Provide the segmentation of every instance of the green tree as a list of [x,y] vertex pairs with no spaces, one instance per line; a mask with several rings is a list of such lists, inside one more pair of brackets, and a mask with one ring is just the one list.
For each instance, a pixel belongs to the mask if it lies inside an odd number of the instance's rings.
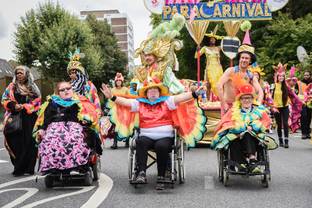
[[66,68],[69,61],[67,55],[70,51],[74,51],[76,48],[80,48],[86,55],[86,57],[80,60],[89,72],[90,69],[95,71],[103,66],[103,62],[100,58],[98,47],[94,47],[92,44],[94,38],[89,27],[85,23],[81,22],[78,18],[71,15],[58,4],[53,4],[51,1],[44,4],[39,4],[39,8],[36,10],[32,9],[28,12],[27,12],[25,17],[21,17],[21,24],[18,25],[15,37],[16,57],[19,63],[31,66],[35,66],[39,69],[43,76],[53,80],[63,79],[67,77]]
[[264,29],[255,29],[256,33],[260,31],[257,30],[263,30],[263,34],[261,40],[256,42],[256,49],[258,57],[258,61],[261,65],[265,67],[265,71],[269,79],[272,80],[273,72],[272,65],[276,65],[280,62],[284,63],[288,63],[289,66],[296,65],[303,70],[312,69],[308,61],[305,65],[300,64],[296,55],[296,50],[299,45],[302,45],[308,52],[312,52],[312,15],[309,14],[301,18],[291,19],[290,14],[280,12],[276,18],[268,23]]
[[118,47],[117,40],[115,36],[111,31],[110,25],[105,21],[100,21],[96,20],[95,16],[91,15],[87,15],[86,22],[91,29],[91,31],[94,37],[92,45],[97,46],[100,53],[98,55],[100,60],[103,60],[103,64],[95,70],[91,70],[90,76],[93,77],[93,81],[98,85],[105,80],[113,79],[117,71],[118,72],[122,72],[125,76],[126,72],[127,58],[125,53],[121,51]]

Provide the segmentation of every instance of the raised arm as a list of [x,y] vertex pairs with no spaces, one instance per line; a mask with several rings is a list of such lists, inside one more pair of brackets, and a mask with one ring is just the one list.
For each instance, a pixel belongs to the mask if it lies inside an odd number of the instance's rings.
[[102,93],[103,93],[106,98],[110,99],[116,103],[120,105],[125,106],[131,107],[131,103],[132,103],[131,99],[129,99],[121,97],[113,96],[113,94],[112,94],[110,89],[106,84],[102,84],[102,88],[100,89]]
[[188,92],[180,94],[174,96],[174,102],[176,105],[182,102],[184,102],[194,98],[197,98],[200,93],[201,90],[205,90],[205,86],[200,86],[196,91],[192,92]]
[[263,99],[264,95],[263,91],[256,77],[253,77],[253,87],[254,87],[256,92],[258,93],[258,96],[257,101],[260,103],[258,104],[262,104]]

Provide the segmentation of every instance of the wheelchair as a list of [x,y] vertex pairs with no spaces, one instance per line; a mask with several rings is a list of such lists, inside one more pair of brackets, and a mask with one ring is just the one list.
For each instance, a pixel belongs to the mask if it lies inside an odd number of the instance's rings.
[[[257,161],[256,165],[259,166],[261,171],[259,172],[254,173],[249,169],[248,164],[246,170],[242,171],[238,170],[236,170],[236,168],[239,164],[235,161],[231,160],[230,155],[230,149],[225,150],[221,149],[217,151],[218,163],[218,178],[219,180],[225,187],[228,186],[229,178],[230,175],[239,175],[247,177],[252,176],[260,176],[260,180],[262,187],[267,188],[269,187],[269,182],[271,179],[270,164],[268,150],[269,150],[267,145],[261,142],[257,145],[257,150],[256,157]],[[272,137],[266,136],[267,137],[274,140]]]
[[74,168],[70,170],[59,170],[55,169],[47,171],[44,181],[46,188],[52,188],[57,182],[62,184],[70,182],[74,180],[83,180],[85,186],[91,186],[93,182],[93,181],[97,181],[99,178],[100,173],[101,169],[101,160],[100,156],[93,151],[91,151],[88,162],[84,167],[85,171],[72,175],[70,172],[73,170],[79,170],[78,168]]
[[[174,188],[174,185],[178,180],[179,184],[183,184],[185,180],[184,154],[184,142],[177,136],[177,132],[178,131],[174,130],[174,141],[171,152],[169,152],[170,158],[167,169],[164,183],[169,184],[171,188]],[[139,129],[135,129],[133,137],[131,137],[129,141],[128,164],[128,176],[130,184],[137,188],[136,178],[138,174],[138,169],[136,153],[136,140],[139,136]],[[148,153],[148,160],[150,159],[152,162],[147,165],[147,169],[156,163],[157,158],[153,154],[155,150],[149,150]]]
[[[71,182],[75,180],[83,180],[84,185],[88,186],[92,185],[93,181],[97,181],[99,179],[101,168],[101,160],[100,155],[102,152],[96,144],[97,138],[99,141],[98,135],[92,131],[88,131],[88,127],[84,129],[85,135],[84,141],[90,150],[90,152],[87,158],[87,163],[83,165],[74,167],[69,169],[59,169],[55,168],[42,172],[45,176],[44,181],[46,188],[51,188],[57,184],[66,184]],[[40,166],[42,158],[39,156],[39,166]],[[39,169],[41,167],[38,167],[38,171]]]

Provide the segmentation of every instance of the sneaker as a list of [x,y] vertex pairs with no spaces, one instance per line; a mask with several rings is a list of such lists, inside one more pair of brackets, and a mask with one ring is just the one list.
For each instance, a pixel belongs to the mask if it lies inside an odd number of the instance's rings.
[[308,139],[307,135],[302,135],[301,139],[303,140]]
[[255,174],[260,173],[262,173],[261,167],[257,165],[255,166],[251,169],[251,172]]
[[138,183],[142,184],[146,183],[147,179],[146,180],[146,175],[144,171],[140,171],[136,179],[136,183]]
[[242,163],[240,164],[239,164],[238,168],[238,172],[247,172],[247,168],[246,164]]
[[165,184],[163,183],[157,183],[155,187],[156,190],[164,190],[165,188]]
[[284,146],[284,148],[289,148],[289,144],[287,143],[285,143]]
[[258,165],[257,166],[257,161],[255,159],[251,159],[249,163],[249,169],[251,173],[262,173],[261,167]]

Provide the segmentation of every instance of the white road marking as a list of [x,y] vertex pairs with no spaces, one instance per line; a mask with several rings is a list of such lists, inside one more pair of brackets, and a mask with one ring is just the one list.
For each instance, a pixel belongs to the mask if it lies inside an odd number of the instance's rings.
[[0,189],[4,188],[5,187],[13,185],[19,183],[25,182],[30,180],[34,180],[37,178],[35,177],[42,178],[44,177],[42,176],[37,176],[33,175],[35,176],[31,176],[23,178],[17,180],[11,181],[1,184],[0,185]]
[[[86,203],[81,206],[82,208],[97,207],[106,199],[113,186],[113,182],[111,178],[101,172],[99,180],[99,185],[96,191],[95,192],[89,199]],[[83,193],[90,191],[95,188],[95,186],[91,186],[89,187],[66,187],[66,189],[70,188],[77,189],[82,189],[77,191],[48,198],[28,204],[22,207],[23,208],[28,208],[37,206],[50,201],[62,198],[73,195],[75,195]],[[6,205],[5,204],[5,208],[14,207],[20,204],[28,198],[35,194],[38,190],[35,188],[17,188],[13,189],[10,189],[0,190],[0,194],[1,193],[8,191],[17,190],[24,190],[28,191],[27,193]],[[0,185],[0,189],[13,185],[24,182],[32,180],[34,180],[38,177],[38,179],[44,178],[44,176],[43,176],[31,176],[27,177],[12,181],[1,184]]]
[[15,191],[27,191],[27,192],[18,198],[2,207],[3,208],[11,208],[16,206],[23,202],[27,199],[29,198],[38,192],[38,189],[34,188],[14,188],[10,189],[0,190],[0,194],[4,192]]
[[88,187],[66,187],[66,189],[70,188],[77,189],[77,188],[82,189],[74,192],[63,194],[53,197],[48,198],[38,201],[28,204],[20,208],[31,208],[50,201],[66,197],[83,193],[87,192],[95,188],[95,186],[90,186]]
[[5,148],[0,148],[0,151],[5,150]]
[[92,207],[94,208],[99,206],[107,197],[113,186],[113,180],[108,176],[102,173],[100,175],[99,181],[99,185],[96,191],[95,192],[89,199],[86,203],[81,206],[81,208],[88,208]]
[[0,163],[8,163],[8,161],[4,160],[0,160]]

